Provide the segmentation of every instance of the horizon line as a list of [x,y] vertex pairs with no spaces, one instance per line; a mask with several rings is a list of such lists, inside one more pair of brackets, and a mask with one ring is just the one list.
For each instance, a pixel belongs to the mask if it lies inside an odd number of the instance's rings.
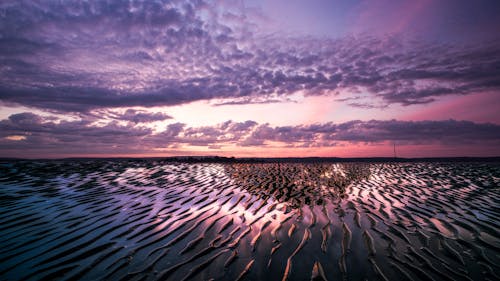
[[129,156],[105,157],[68,157],[46,158],[34,158],[12,157],[0,157],[0,161],[39,161],[82,160],[160,160],[186,162],[246,162],[287,161],[310,161],[314,160],[323,161],[331,161],[335,160],[340,161],[393,161],[400,162],[425,160],[426,161],[439,161],[444,160],[467,161],[500,161],[500,156],[465,156],[431,157],[389,157],[385,156],[365,157],[337,157],[333,156],[329,157],[321,156],[299,157],[247,157],[221,156],[213,155],[209,156],[201,155],[189,156],[162,156],[140,157]]

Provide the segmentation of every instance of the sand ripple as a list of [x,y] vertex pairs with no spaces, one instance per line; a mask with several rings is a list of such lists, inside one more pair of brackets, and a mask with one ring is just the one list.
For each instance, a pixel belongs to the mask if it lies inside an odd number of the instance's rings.
[[318,280],[500,280],[500,165],[496,163],[463,163],[293,164],[289,163],[243,164],[201,164],[171,163],[154,160],[89,161],[22,161],[0,164],[0,280]]

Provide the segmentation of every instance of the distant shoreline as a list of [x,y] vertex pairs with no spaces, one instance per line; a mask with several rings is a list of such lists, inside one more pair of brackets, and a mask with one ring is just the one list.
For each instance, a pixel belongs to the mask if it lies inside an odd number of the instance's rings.
[[178,156],[174,157],[88,157],[66,158],[0,158],[0,162],[23,161],[86,161],[90,160],[94,161],[155,161],[170,162],[193,163],[326,163],[359,162],[375,163],[380,162],[500,162],[500,156],[490,157],[433,157],[411,158],[377,157],[341,158],[343,157],[244,157],[240,158],[234,157],[206,156]]

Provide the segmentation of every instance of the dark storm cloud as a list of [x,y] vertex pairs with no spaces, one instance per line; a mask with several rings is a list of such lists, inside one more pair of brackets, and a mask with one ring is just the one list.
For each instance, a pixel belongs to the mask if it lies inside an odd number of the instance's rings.
[[0,6],[0,101],[8,105],[17,104],[44,109],[77,112],[87,112],[94,109],[115,107],[176,105],[199,100],[224,99],[223,105],[270,102],[284,100],[269,97],[285,96],[301,90],[310,95],[319,95],[340,90],[355,96],[362,91],[380,100],[378,104],[350,103],[354,106],[369,107],[391,104],[407,105],[428,103],[443,95],[462,95],[491,90],[498,91],[500,87],[500,42],[471,42],[470,46],[435,44],[405,40],[396,37],[374,38],[369,36],[347,37],[335,40],[300,37],[285,37],[277,34],[265,36],[252,30],[250,20],[236,13],[228,21],[227,12],[220,16],[220,7],[200,1],[69,1],[60,2],[4,1]]
[[163,131],[156,132],[138,125],[123,126],[115,122],[99,125],[86,120],[72,121],[55,120],[30,113],[13,114],[7,119],[0,121],[0,152],[7,156],[9,150],[49,152],[53,154],[76,153],[86,152],[91,154],[144,152],[156,149],[181,148],[186,145],[199,146],[215,149],[230,145],[260,147],[272,146],[278,144],[290,147],[329,147],[344,143],[378,143],[386,141],[396,141],[400,144],[433,144],[456,145],[470,144],[481,145],[500,145],[500,125],[475,123],[468,121],[447,120],[443,121],[409,121],[387,120],[353,121],[342,123],[331,123],[291,126],[272,126],[251,121],[239,122],[229,121],[213,126],[189,127],[181,123],[168,124]]

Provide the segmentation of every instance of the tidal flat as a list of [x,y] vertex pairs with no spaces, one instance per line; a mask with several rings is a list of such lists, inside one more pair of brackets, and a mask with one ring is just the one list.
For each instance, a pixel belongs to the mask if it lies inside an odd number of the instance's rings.
[[299,163],[195,163],[169,162],[151,160],[93,160],[5,161],[0,163],[0,280],[500,280],[500,163],[465,162]]

